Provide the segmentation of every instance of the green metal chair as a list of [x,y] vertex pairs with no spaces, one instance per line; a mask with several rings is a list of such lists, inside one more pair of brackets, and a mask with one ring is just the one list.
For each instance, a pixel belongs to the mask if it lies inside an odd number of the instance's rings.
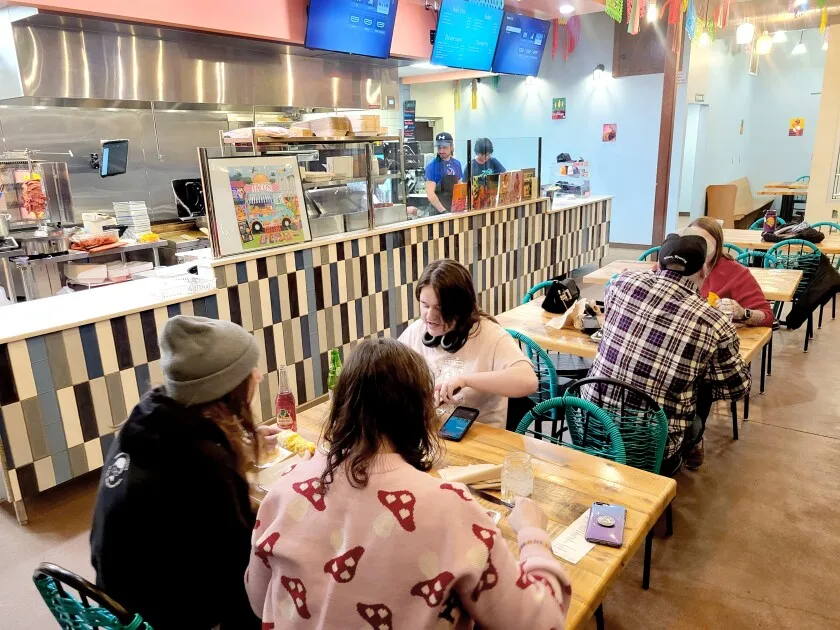
[[650,260],[654,254],[658,253],[662,246],[655,246],[657,247],[652,247],[645,251],[639,256],[638,260],[643,261]]
[[[751,230],[762,230],[764,223],[764,219],[765,218],[761,217],[754,222],[749,228]],[[777,217],[777,225],[782,226],[786,225],[786,221],[780,217]]]
[[[33,575],[35,585],[50,610],[63,630],[153,630],[138,614],[131,614],[115,601],[95,586],[83,578],[54,564],[43,563],[38,566]],[[67,586],[77,592],[80,599],[67,592]]]
[[[811,227],[826,234],[840,233],[840,224],[828,221],[813,223]],[[840,255],[836,254],[833,254],[828,256],[834,268],[840,270]],[[835,319],[836,315],[836,294],[832,298],[832,319]],[[818,321],[818,328],[821,328],[823,316],[824,305],[821,305]]]
[[[667,417],[655,399],[639,388],[616,379],[599,377],[590,377],[577,381],[569,386],[564,396],[575,397],[591,401],[610,414],[621,435],[625,450],[626,464],[659,475],[666,445],[669,425]],[[645,555],[642,586],[645,590],[649,589],[653,533],[651,529],[646,538]],[[672,506],[669,502],[665,512],[667,537],[673,534]],[[573,438],[576,434],[570,431]],[[574,425],[570,422],[571,429]]]
[[[576,379],[585,377],[589,370],[590,364],[586,359],[572,355],[563,354],[554,352],[549,354],[554,365],[557,377],[568,379]],[[533,300],[535,296],[538,292],[546,290],[551,286],[553,281],[539,282],[528,290],[520,303],[525,304]]]
[[[764,268],[773,268],[795,269],[803,271],[803,275],[798,285],[793,298],[794,305],[803,294],[815,273],[818,267],[822,254],[819,248],[811,242],[800,239],[788,239],[777,243],[769,249],[764,259]],[[808,351],[809,342],[813,337],[813,315],[809,313],[806,330],[804,352]]]
[[[529,397],[535,404],[560,396],[556,369],[549,354],[540,346],[526,335],[520,332],[510,329],[505,330],[517,341],[521,350],[527,355],[531,362],[538,379],[538,390]],[[556,412],[552,411],[552,421],[557,422]],[[537,431],[542,431],[541,421],[537,426]]]

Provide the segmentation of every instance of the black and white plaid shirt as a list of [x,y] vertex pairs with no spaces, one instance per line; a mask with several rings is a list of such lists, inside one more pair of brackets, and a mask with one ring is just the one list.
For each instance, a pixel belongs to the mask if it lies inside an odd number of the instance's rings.
[[[607,288],[604,301],[606,313],[602,339],[588,376],[614,378],[633,385],[649,393],[660,405],[669,419],[669,432],[665,456],[671,455],[680,447],[685,429],[695,420],[697,380],[703,377],[711,386],[714,399],[740,399],[750,390],[750,372],[739,352],[739,339],[734,327],[723,314],[706,303],[692,282],[673,271],[635,271],[622,273]],[[600,396],[599,404],[607,409],[620,403]],[[596,396],[587,395],[586,385],[582,392],[583,396],[596,401]]]

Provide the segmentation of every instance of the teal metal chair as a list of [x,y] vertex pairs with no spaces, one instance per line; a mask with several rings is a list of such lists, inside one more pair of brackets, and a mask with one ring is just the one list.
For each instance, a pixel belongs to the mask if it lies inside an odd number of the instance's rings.
[[[536,392],[528,397],[536,404],[555,398],[560,395],[556,369],[549,354],[540,346],[526,335],[520,332],[510,329],[505,329],[518,343],[520,348],[529,358],[534,368],[538,381],[538,388]],[[557,422],[556,412],[552,412],[552,421]],[[537,430],[542,432],[541,422]]]
[[[828,235],[834,233],[840,233],[840,224],[834,222],[826,221],[812,224],[811,227]],[[840,255],[836,254],[833,254],[828,256],[834,268],[840,270]],[[832,298],[832,321],[836,316],[836,294]],[[824,305],[821,305],[818,321],[818,329],[821,328],[822,324]]]
[[[138,614],[131,614],[115,601],[95,586],[83,578],[54,564],[43,563],[38,566],[33,575],[35,585],[50,610],[63,630],[153,630]],[[68,592],[69,587],[78,593],[78,598]]]
[[733,258],[736,258],[741,255],[747,253],[747,251],[740,247],[736,245],[729,243],[723,243],[723,250],[726,255],[727,254]]
[[[590,364],[587,360],[577,356],[558,353],[549,353],[555,368],[557,377],[567,379],[576,379],[585,377],[589,370]],[[536,284],[527,291],[520,304],[526,304],[534,299],[537,293],[547,290],[551,286],[553,281],[549,280]]]
[[[751,230],[762,230],[764,223],[764,219],[765,218],[761,217],[754,222],[749,228]],[[777,217],[777,226],[786,226],[786,221],[780,217]]]
[[[736,261],[746,267],[750,267],[754,260],[761,260],[761,266],[776,267],[777,261],[773,255],[768,256],[767,252],[755,250],[745,252],[737,257]],[[772,373],[773,336],[771,340],[762,348],[761,361],[760,393],[764,393],[765,389],[765,376],[773,374]],[[772,305],[772,310],[776,320],[780,316],[784,303],[776,301]],[[745,419],[748,419],[749,397],[745,398]],[[734,400],[732,404],[733,410],[733,420],[737,430],[737,419]],[[775,321],[772,328],[776,330],[778,326]],[[766,265],[764,261],[768,261]]]
[[[796,269],[803,271],[803,276],[798,285],[793,298],[794,305],[803,294],[815,273],[818,267],[822,254],[819,248],[811,242],[800,239],[789,239],[777,243],[770,248],[764,258],[764,268],[773,268]],[[804,352],[808,351],[809,342],[813,337],[813,315],[809,313],[806,329]]]
[[638,260],[641,261],[651,260],[653,255],[658,253],[662,246],[655,246],[657,247],[652,247],[645,251],[639,256]]

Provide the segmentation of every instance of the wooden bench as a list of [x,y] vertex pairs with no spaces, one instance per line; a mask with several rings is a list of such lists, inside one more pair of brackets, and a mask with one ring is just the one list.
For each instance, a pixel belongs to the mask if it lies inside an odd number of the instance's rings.
[[724,220],[724,228],[748,229],[753,222],[762,216],[772,203],[772,199],[762,199],[754,197],[747,177],[742,177],[727,184],[721,185],[709,185],[706,190],[706,215],[714,218]]

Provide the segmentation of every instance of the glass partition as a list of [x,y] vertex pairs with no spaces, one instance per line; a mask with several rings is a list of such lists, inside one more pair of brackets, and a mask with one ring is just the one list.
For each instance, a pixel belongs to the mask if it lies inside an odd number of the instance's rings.
[[465,175],[470,185],[470,209],[482,209],[512,204],[535,199],[539,196],[539,183],[538,172],[540,161],[540,138],[536,137],[519,138],[484,136],[470,139],[471,155]]
[[404,158],[409,205],[408,214],[410,218],[420,218],[453,212],[468,210],[468,192],[464,174],[466,166],[468,144],[466,140],[455,140],[452,152],[447,155],[439,152],[433,141],[410,141],[405,143]]

